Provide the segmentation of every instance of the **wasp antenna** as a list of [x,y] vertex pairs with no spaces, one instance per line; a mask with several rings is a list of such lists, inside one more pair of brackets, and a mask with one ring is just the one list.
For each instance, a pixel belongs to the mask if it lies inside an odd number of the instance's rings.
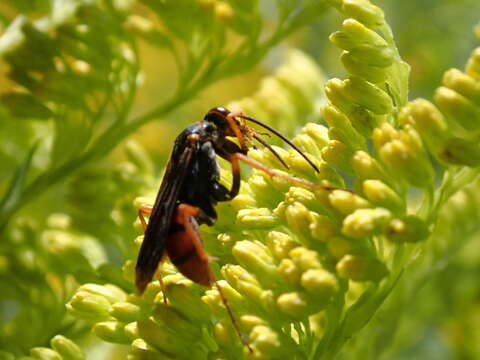
[[285,168],[289,169],[289,167],[288,165],[278,153],[272,148],[270,144],[258,136],[254,134],[253,137],[256,140],[271,151],[276,158],[285,166]]
[[268,130],[274,134],[282,140],[289,145],[303,157],[317,173],[319,173],[319,169],[318,168],[295,144],[286,137],[273,128],[251,117],[242,114],[238,116],[244,119],[248,120]]

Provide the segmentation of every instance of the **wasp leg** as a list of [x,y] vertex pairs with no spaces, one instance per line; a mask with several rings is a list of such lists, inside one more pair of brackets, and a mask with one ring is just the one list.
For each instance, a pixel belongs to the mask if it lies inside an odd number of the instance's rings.
[[235,182],[235,170],[240,168],[238,162],[242,161],[257,169],[258,169],[266,173],[272,177],[278,177],[290,182],[296,184],[308,187],[315,190],[325,190],[330,191],[340,189],[336,187],[322,185],[313,183],[304,179],[299,178],[287,175],[277,172],[273,170],[261,163],[241,153],[237,152],[230,155],[229,161],[231,162],[232,166],[233,179]]
[[202,215],[199,208],[186,204],[179,204],[174,217],[174,223],[183,227],[183,231],[178,231],[172,235],[172,237],[167,246],[167,250],[172,263],[188,278],[203,285],[208,286],[215,285],[219,292],[221,300],[225,307],[229,317],[241,341],[249,350],[252,354],[253,351],[249,345],[242,337],[238,324],[228,303],[228,301],[209,266],[209,258],[202,244],[200,237],[196,218]]
[[[139,208],[138,212],[138,216],[143,227],[144,232],[145,232],[147,227],[147,223],[145,219],[145,215],[151,215],[153,209],[154,208],[148,205],[143,205]],[[157,271],[156,274],[158,281],[159,279],[160,286],[162,291],[164,304],[167,304],[166,289],[163,279],[159,271]]]

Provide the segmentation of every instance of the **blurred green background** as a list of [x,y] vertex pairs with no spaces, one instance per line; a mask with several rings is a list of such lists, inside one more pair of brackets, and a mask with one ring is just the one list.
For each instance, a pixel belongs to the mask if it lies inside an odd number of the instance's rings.
[[[72,100],[72,106],[55,97],[49,98],[58,119],[67,119],[68,126],[40,115],[49,109],[40,108],[36,114],[23,114],[25,100],[11,97],[21,81],[46,83],[39,74],[51,68],[41,63],[52,45],[32,36],[40,45],[13,58],[1,49],[7,45],[0,40],[0,93],[3,105],[0,109],[0,196],[2,200],[0,244],[0,348],[18,355],[27,353],[31,347],[47,345],[52,336],[61,333],[94,350],[93,340],[85,336],[88,326],[73,321],[65,312],[64,305],[79,282],[96,281],[112,282],[128,288],[128,284],[115,277],[124,259],[132,253],[131,241],[137,233],[131,225],[137,216],[132,201],[157,184],[176,135],[188,124],[200,120],[208,109],[248,96],[257,90],[261,79],[275,70],[283,61],[285,48],[293,47],[301,49],[314,58],[328,77],[342,77],[345,73],[339,62],[339,51],[328,42],[328,35],[338,29],[342,19],[336,12],[319,9],[316,16],[274,42],[248,64],[238,55],[236,70],[211,79],[167,111],[151,116],[146,124],[118,137],[96,142],[114,122],[137,118],[171,98],[179,88],[176,64],[168,45],[159,45],[149,39],[122,30],[118,25],[128,15],[113,7],[111,18],[102,13],[84,14],[86,21],[96,22],[100,47],[135,43],[138,63],[120,65],[116,74],[120,83],[142,81],[132,94],[108,86],[111,79],[96,78],[87,84],[72,82],[70,88],[58,88],[58,92],[74,97],[77,88],[87,100],[80,104]],[[394,321],[399,325],[398,334],[377,359],[480,359],[480,235],[475,222],[470,232],[471,240],[426,277],[427,281],[406,304],[399,317],[385,321],[381,312],[368,329],[368,335],[380,337],[389,327],[380,325]],[[420,97],[431,98],[434,90],[440,84],[443,72],[452,67],[461,67],[474,47],[479,45],[472,30],[480,19],[480,3],[476,0],[392,0],[377,2],[386,13],[402,57],[412,66],[410,98]],[[0,4],[0,36],[20,13],[33,20],[40,19],[51,11],[51,2],[46,0],[3,0]],[[268,33],[278,19],[273,2],[265,1],[256,15]],[[145,1],[126,10],[153,20],[152,1]],[[240,31],[212,42],[234,46],[252,34]],[[68,25],[52,30],[59,41],[56,45],[75,47],[75,36],[62,38],[57,33],[71,31]],[[7,76],[14,66],[20,67],[29,65],[29,78],[19,73],[15,82]],[[39,97],[55,88],[55,81],[69,83],[66,79],[51,77],[52,87],[37,88]],[[96,125],[90,124],[88,118],[97,114],[103,119]],[[99,104],[88,98],[89,92],[101,94]],[[61,244],[55,231],[62,232],[67,240]],[[87,152],[92,143],[104,149]],[[51,158],[55,150],[58,163],[52,167]],[[188,58],[187,50],[179,50],[178,56]],[[368,358],[345,353],[343,358]],[[401,294],[400,289],[390,300],[393,304]],[[172,41],[176,46],[184,41],[180,36]],[[119,54],[107,53],[100,56],[115,58]],[[86,122],[90,127],[87,135],[82,130]],[[108,96],[119,99],[110,103]]]

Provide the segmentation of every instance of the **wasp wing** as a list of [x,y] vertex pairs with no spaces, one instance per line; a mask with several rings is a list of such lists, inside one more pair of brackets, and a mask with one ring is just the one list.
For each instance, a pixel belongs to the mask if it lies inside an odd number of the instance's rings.
[[139,292],[143,293],[147,285],[152,279],[165,250],[172,219],[181,190],[194,160],[197,147],[197,143],[190,140],[184,139],[175,144],[175,147],[166,169],[159,192],[155,201],[138,257],[136,267],[136,285]]

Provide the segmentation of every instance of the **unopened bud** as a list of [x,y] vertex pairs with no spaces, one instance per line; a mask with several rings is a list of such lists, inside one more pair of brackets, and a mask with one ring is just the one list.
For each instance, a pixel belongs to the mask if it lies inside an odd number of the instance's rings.
[[353,212],[358,209],[366,208],[370,208],[371,204],[366,200],[359,196],[350,192],[342,190],[335,190],[329,194],[329,198],[332,206],[336,210],[341,214],[345,216]]
[[472,54],[469,59],[466,66],[466,73],[479,81],[480,81],[480,47],[477,47],[472,53]]
[[480,107],[471,102],[470,100],[453,90],[442,86],[436,90],[434,98],[439,108],[450,118],[455,121],[466,130],[477,130],[480,122]]
[[86,359],[82,351],[74,342],[67,338],[61,335],[55,335],[50,342],[51,346],[56,352],[60,354],[63,360],[81,360]]
[[253,209],[243,209],[238,212],[237,217],[237,223],[243,227],[250,229],[261,229],[270,228],[274,226],[278,223],[278,219],[271,213],[270,209],[266,208],[255,208]]
[[54,350],[44,347],[35,347],[30,350],[30,354],[34,359],[45,360],[62,360],[62,357]]
[[380,26],[385,23],[384,14],[382,10],[378,7],[372,4],[367,0],[343,0],[343,4],[342,9],[344,13],[348,16],[353,18],[357,20],[366,26],[370,28],[375,28]]
[[427,226],[424,221],[417,217],[412,215],[398,219],[398,218],[391,220],[386,229],[385,233],[388,239],[395,242],[417,242],[426,239],[429,235],[429,231]]
[[375,258],[369,258],[358,255],[347,254],[336,264],[336,269],[340,276],[356,281],[379,281],[388,274],[388,270],[384,264]]
[[105,341],[113,343],[124,344],[128,344],[132,341],[127,336],[124,331],[124,324],[116,321],[107,321],[105,322],[99,322],[94,325],[92,329],[93,333],[100,338]]
[[338,282],[335,276],[329,272],[323,269],[310,269],[302,274],[301,280],[301,284],[303,288],[319,302],[327,302],[333,295],[338,289]]
[[360,238],[374,235],[378,233],[382,232],[387,222],[391,218],[391,214],[388,210],[381,208],[377,208],[373,209],[359,209],[346,217],[343,222],[342,233],[347,236],[353,238]]
[[361,78],[353,76],[345,80],[345,90],[348,97],[355,103],[363,106],[374,113],[379,115],[392,113],[393,103],[391,98],[385,91],[373,84]]
[[367,199],[373,204],[379,207],[386,208],[396,213],[400,213],[405,211],[405,203],[403,199],[392,189],[380,180],[367,180],[363,182],[363,192]]

